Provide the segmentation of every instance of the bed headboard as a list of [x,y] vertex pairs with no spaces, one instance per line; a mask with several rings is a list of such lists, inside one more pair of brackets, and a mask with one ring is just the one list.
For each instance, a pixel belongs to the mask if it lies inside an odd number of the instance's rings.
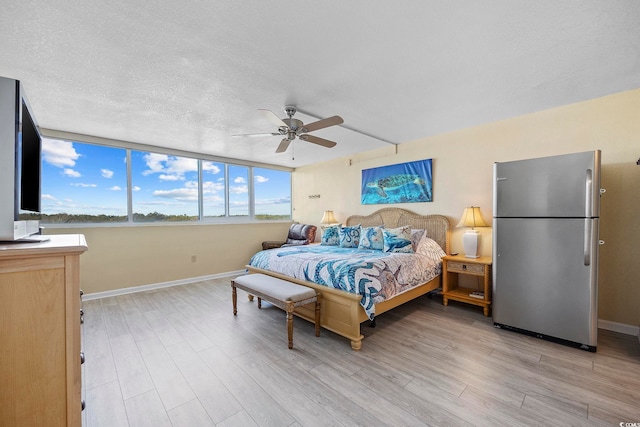
[[422,215],[400,208],[383,208],[367,216],[357,215],[353,215],[348,217],[345,222],[346,226],[360,225],[364,227],[383,225],[387,228],[394,228],[406,225],[410,225],[414,229],[427,229],[427,236],[436,241],[448,255],[450,252],[450,226],[449,221],[446,216],[436,214]]

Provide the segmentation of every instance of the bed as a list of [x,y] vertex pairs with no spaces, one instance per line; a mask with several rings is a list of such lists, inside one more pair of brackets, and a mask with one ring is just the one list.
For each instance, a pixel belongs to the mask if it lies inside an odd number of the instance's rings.
[[[436,265],[425,266],[424,271],[429,270],[427,275],[422,277],[418,267],[402,265],[402,272],[412,271],[411,278],[419,281],[406,286],[407,280],[403,280],[401,285],[394,288],[375,283],[370,280],[374,275],[352,268],[348,271],[358,271],[354,286],[358,289],[346,289],[345,284],[333,284],[316,273],[321,269],[316,265],[331,265],[340,256],[356,263],[365,264],[370,267],[374,264],[378,265],[379,271],[388,276],[398,276],[401,269],[396,256],[385,257],[384,264],[373,258],[371,252],[382,252],[331,248],[321,245],[307,245],[301,248],[282,248],[259,252],[251,260],[247,267],[248,273],[262,273],[313,288],[320,292],[322,300],[321,313],[321,326],[350,340],[352,349],[360,350],[364,336],[360,332],[361,323],[367,320],[376,321],[374,317],[402,304],[425,294],[441,286],[441,262],[435,259]],[[383,208],[369,215],[354,215],[347,218],[344,225],[365,227],[384,226],[387,230],[408,225],[414,230],[426,230],[426,236],[431,239],[430,244],[437,244],[445,253],[449,254],[450,227],[448,219],[441,215],[420,215],[401,208]],[[314,307],[301,306],[296,309],[295,314],[310,321],[314,319]],[[406,262],[422,262],[417,254],[398,254],[404,256]],[[293,271],[282,268],[275,263],[286,259]],[[303,261],[308,264],[295,265],[304,257],[311,257],[311,261]],[[370,289],[369,296],[363,290]]]

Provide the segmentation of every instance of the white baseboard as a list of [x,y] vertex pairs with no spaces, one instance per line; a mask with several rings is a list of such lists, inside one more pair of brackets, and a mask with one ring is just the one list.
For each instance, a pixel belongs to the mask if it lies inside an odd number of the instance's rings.
[[606,320],[598,319],[598,328],[607,330],[621,333],[629,335],[638,336],[640,342],[640,327],[610,321]]
[[211,275],[189,278],[166,282],[131,287],[118,289],[107,291],[91,293],[85,293],[82,298],[85,300],[92,300],[139,292],[175,286],[180,285],[191,284],[195,282],[240,275],[246,273],[246,270],[239,270]]

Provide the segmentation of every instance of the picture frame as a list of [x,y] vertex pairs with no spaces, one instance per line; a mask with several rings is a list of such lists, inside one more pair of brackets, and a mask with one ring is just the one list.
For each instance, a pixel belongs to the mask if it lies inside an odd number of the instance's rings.
[[376,204],[383,204],[433,202],[432,159],[425,159],[417,161],[396,164],[362,170],[361,195],[361,204],[365,205]]

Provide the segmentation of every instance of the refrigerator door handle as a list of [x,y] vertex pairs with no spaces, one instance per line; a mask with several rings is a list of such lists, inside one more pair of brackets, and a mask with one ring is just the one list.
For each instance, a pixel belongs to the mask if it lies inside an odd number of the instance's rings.
[[593,202],[592,198],[593,184],[592,172],[591,168],[586,170],[585,187],[585,218],[591,218],[593,210],[592,209]]
[[591,232],[592,234],[591,226],[591,222],[589,219],[585,219],[584,226],[584,265],[589,266],[591,262]]

